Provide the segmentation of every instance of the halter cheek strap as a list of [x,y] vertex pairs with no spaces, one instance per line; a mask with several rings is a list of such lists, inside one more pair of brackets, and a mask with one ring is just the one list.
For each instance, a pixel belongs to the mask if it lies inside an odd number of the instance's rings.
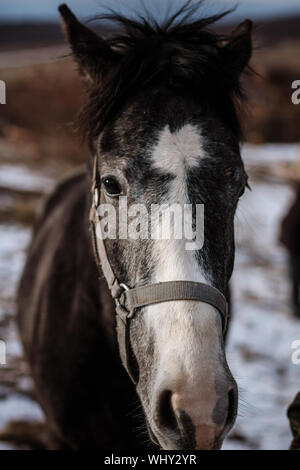
[[[135,315],[138,308],[155,304],[172,301],[197,301],[209,304],[216,308],[221,315],[223,328],[223,334],[225,334],[227,326],[227,302],[225,296],[217,289],[207,284],[189,281],[180,281],[182,280],[150,284],[133,288],[128,287],[117,279],[109,262],[101,230],[100,220],[97,213],[97,209],[100,204],[100,181],[98,181],[97,166],[97,157],[94,161],[92,193],[93,193],[93,202],[90,211],[90,221],[91,225],[94,251],[98,268],[101,269],[107,282],[116,306],[118,340],[121,359],[124,366],[133,382],[137,384],[137,379],[132,362],[132,354],[130,346],[130,324],[131,320]],[[97,236],[96,231],[97,223],[100,230],[99,236]]]

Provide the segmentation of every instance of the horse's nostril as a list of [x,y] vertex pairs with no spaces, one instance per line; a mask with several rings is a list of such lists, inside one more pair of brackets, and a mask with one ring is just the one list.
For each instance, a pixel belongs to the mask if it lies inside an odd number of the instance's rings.
[[234,387],[229,391],[228,396],[228,410],[227,417],[225,425],[225,428],[230,427],[231,427],[235,420],[237,411],[237,392],[235,388]]
[[174,431],[178,430],[178,425],[176,417],[174,413],[171,400],[172,394],[171,390],[164,390],[160,395],[158,405],[158,413],[157,417],[159,426],[163,428],[167,428]]
[[[154,417],[154,429],[157,438],[163,447],[170,450],[179,449],[203,449],[219,448],[225,436],[231,428],[236,418],[237,400],[237,387],[231,386],[226,398],[226,394],[227,390],[224,390],[225,394],[220,398],[218,408],[215,402],[211,400],[208,405],[213,411],[210,419],[206,406],[206,401],[199,399],[198,401],[197,388],[193,399],[187,392],[183,394],[166,389],[162,391],[158,392]],[[214,416],[214,407],[217,408],[218,416]]]

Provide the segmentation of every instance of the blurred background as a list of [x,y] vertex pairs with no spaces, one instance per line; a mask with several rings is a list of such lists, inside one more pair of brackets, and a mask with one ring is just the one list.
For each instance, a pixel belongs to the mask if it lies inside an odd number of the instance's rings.
[[[294,317],[290,308],[290,287],[288,273],[287,253],[278,241],[280,223],[294,197],[294,189],[288,182],[274,175],[273,168],[280,163],[292,163],[300,159],[300,105],[294,105],[291,100],[293,80],[300,80],[300,0],[240,0],[235,11],[218,25],[219,31],[228,31],[246,17],[255,20],[254,39],[255,48],[251,65],[258,72],[246,78],[244,85],[248,98],[247,108],[243,114],[245,138],[242,150],[252,189],[242,198],[236,217],[236,238],[237,242],[236,265],[232,283],[234,307],[234,316],[230,331],[228,347],[228,360],[240,388],[239,414],[236,426],[224,445],[224,449],[287,449],[292,439],[285,410],[300,388],[300,366],[292,363],[292,342],[300,338],[300,320]],[[36,402],[14,323],[16,286],[22,269],[36,214],[43,196],[51,190],[58,178],[71,168],[85,161],[88,152],[74,131],[72,123],[84,99],[85,94],[74,64],[67,55],[69,51],[60,29],[56,0],[0,0],[0,79],[6,83],[6,104],[0,104],[0,338],[6,342],[7,350],[6,365],[0,365],[0,430],[13,420],[43,421],[43,414]],[[102,11],[104,3],[99,0],[68,0],[68,4],[83,22]],[[126,13],[141,9],[142,2],[135,0],[124,0],[106,3]],[[163,17],[171,3],[163,0],[148,0],[144,2],[157,17]],[[236,5],[231,0],[207,1],[203,9],[205,15]],[[9,436],[1,435],[0,449],[23,448],[22,435],[17,444],[8,443]],[[108,23],[95,28],[103,34],[108,36],[112,29]]]

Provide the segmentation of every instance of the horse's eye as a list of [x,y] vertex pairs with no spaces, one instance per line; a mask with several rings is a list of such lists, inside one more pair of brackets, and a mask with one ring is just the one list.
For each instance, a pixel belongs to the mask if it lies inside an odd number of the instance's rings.
[[107,176],[102,179],[102,183],[104,187],[104,190],[107,195],[111,197],[115,197],[119,196],[122,192],[121,186],[114,176]]

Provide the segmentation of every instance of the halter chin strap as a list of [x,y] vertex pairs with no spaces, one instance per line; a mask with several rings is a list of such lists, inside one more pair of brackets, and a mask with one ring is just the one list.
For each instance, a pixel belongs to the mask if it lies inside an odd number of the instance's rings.
[[118,338],[121,360],[131,379],[136,385],[137,381],[135,372],[132,366],[132,352],[130,346],[130,321],[135,315],[138,308],[159,303],[171,301],[197,301],[209,304],[216,308],[222,317],[223,334],[225,334],[227,326],[227,302],[225,296],[216,288],[206,284],[189,281],[171,281],[151,284],[134,288],[130,288],[123,283],[119,281],[115,275],[108,259],[107,254],[102,236],[97,236],[96,231],[97,223],[101,231],[100,219],[97,214],[97,209],[100,204],[100,183],[97,171],[97,158],[95,157],[94,162],[92,191],[93,197],[93,202],[90,211],[90,220],[92,232],[93,246],[97,264],[99,269],[101,268],[116,305]]

